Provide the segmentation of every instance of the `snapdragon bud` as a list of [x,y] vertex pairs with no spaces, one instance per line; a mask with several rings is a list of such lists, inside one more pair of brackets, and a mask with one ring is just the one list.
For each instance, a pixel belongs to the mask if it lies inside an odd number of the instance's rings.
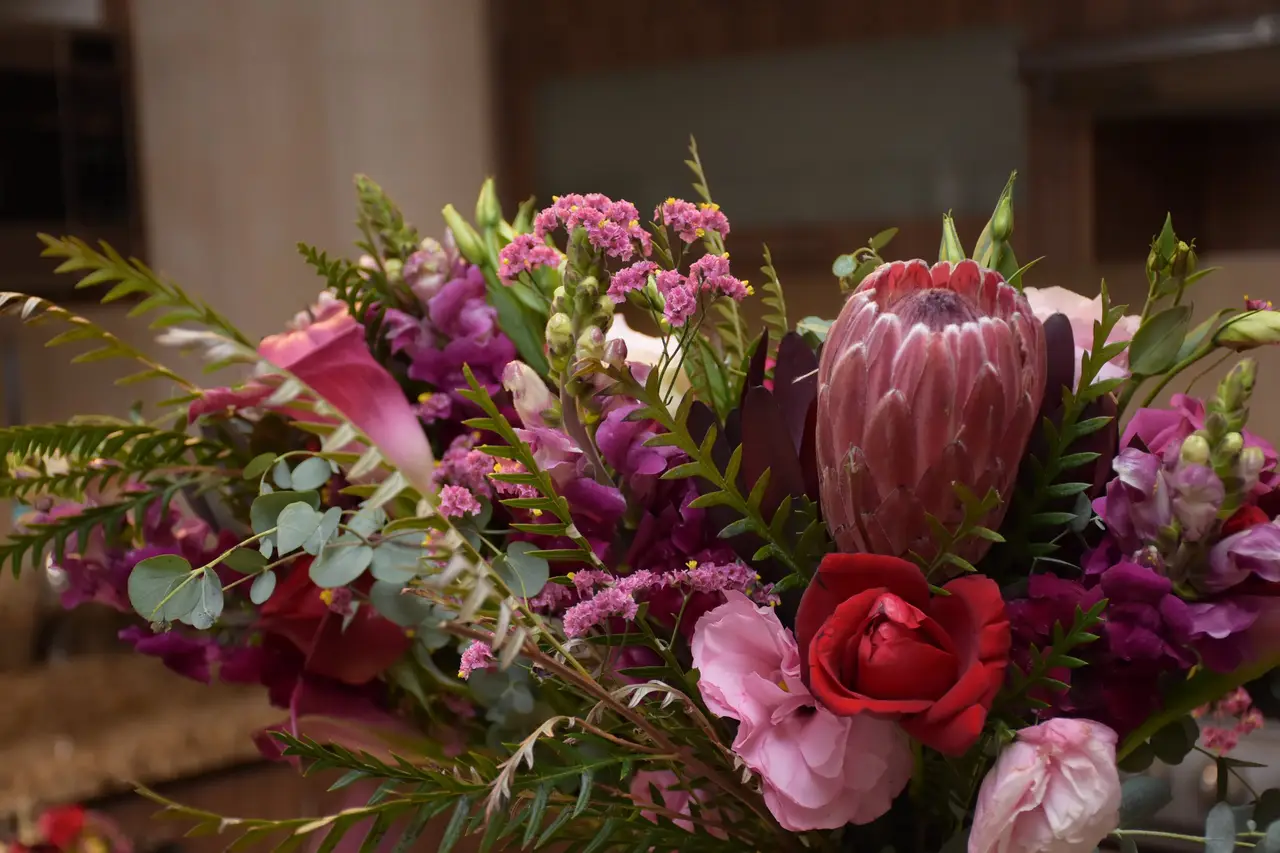
[[398,259],[392,258],[384,261],[384,267],[386,276],[389,282],[394,283],[402,281],[403,277],[403,262]]
[[442,212],[446,225],[450,230],[459,251],[467,261],[473,264],[481,265],[485,258],[484,246],[478,234],[473,227],[462,218],[453,205],[449,204],[445,206]]
[[1238,432],[1230,432],[1223,438],[1218,447],[1218,451],[1224,458],[1233,459],[1237,457],[1243,449],[1243,440],[1242,435]]
[[1184,463],[1202,465],[1208,462],[1211,448],[1206,438],[1197,434],[1193,434],[1185,439],[1181,448],[1181,459]]
[[1266,461],[1264,452],[1259,446],[1249,446],[1242,450],[1237,461],[1237,471],[1242,482],[1242,492],[1250,492],[1256,485]]
[[483,184],[476,204],[476,222],[482,228],[495,228],[502,220],[501,208],[497,198],[494,178],[487,178]]
[[618,337],[607,341],[604,348],[604,353],[603,360],[615,367],[624,367],[628,353],[626,342]]
[[603,331],[599,327],[591,326],[578,337],[576,355],[578,359],[601,359],[604,354],[605,340]]
[[552,355],[567,356],[573,348],[573,327],[571,319],[567,314],[558,312],[550,316],[547,323],[545,335],[548,348]]
[[564,286],[559,286],[554,289],[551,304],[553,313],[566,313],[568,306],[568,297]]

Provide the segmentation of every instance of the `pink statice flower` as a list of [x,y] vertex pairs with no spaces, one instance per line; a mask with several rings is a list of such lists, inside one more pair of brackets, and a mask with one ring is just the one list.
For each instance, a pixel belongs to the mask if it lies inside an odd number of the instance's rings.
[[657,265],[650,261],[641,261],[622,269],[612,275],[607,294],[616,305],[625,302],[628,293],[642,289],[646,284],[649,276],[658,269]]
[[458,677],[464,680],[468,679],[474,671],[486,669],[491,666],[494,658],[491,648],[488,643],[480,641],[472,641],[461,654]]
[[680,287],[674,287],[667,292],[664,307],[664,315],[671,326],[680,327],[684,326],[690,316],[696,312],[698,304],[696,292],[692,287],[684,286]]
[[766,806],[785,829],[797,832],[869,823],[884,814],[912,776],[912,758],[906,737],[894,723],[865,715],[838,717],[818,705],[801,680],[797,642],[769,607],[758,607],[741,593],[728,593],[728,601],[700,618],[692,640],[693,665],[699,670],[701,695],[712,713],[740,721],[732,750],[761,778]]
[[492,498],[493,490],[489,476],[492,472],[495,458],[474,448],[479,438],[479,433],[469,432],[455,437],[441,458],[434,475],[435,482],[440,486],[452,484],[463,487],[476,495]]
[[439,497],[439,508],[440,514],[446,517],[461,517],[469,514],[478,515],[482,508],[475,496],[467,489],[461,486],[453,485],[446,485],[441,489]]
[[505,284],[509,285],[518,279],[519,275],[532,272],[536,268],[545,266],[556,267],[563,261],[564,255],[554,247],[546,244],[543,239],[533,234],[519,234],[510,243],[499,251],[499,278]]
[[632,594],[616,587],[607,587],[597,592],[590,597],[575,604],[566,611],[563,617],[564,634],[570,638],[581,637],[615,617],[628,621],[634,620],[638,612],[638,604]]
[[1262,728],[1264,724],[1263,715],[1253,704],[1249,693],[1242,686],[1215,702],[1197,709],[1192,714],[1201,721],[1201,738],[1205,748],[1219,755],[1225,755],[1233,751],[1239,744],[1242,738]]
[[1117,733],[1100,723],[1083,719],[1059,718],[1018,731],[1016,742],[1005,749],[982,783],[968,845],[968,853],[1089,853],[1118,826],[1121,789],[1116,762]]
[[673,230],[684,243],[690,244],[703,237],[709,232],[717,233],[723,240],[729,233],[729,223],[718,205],[705,203],[697,206],[687,201],[669,198],[655,209],[654,220]]
[[719,255],[707,254],[692,263],[687,280],[696,291],[716,296],[722,295],[740,302],[751,293],[746,282],[742,281],[730,274],[729,253]]
[[[709,796],[699,788],[690,791],[680,787],[680,781],[672,770],[645,770],[634,773],[629,789],[630,795],[635,804],[652,807],[640,811],[641,817],[653,823],[658,823],[658,813],[652,808],[658,806],[653,795],[654,789],[658,792],[662,808],[667,812],[681,814],[693,818],[691,804],[695,799],[699,804],[699,816],[708,835],[726,841],[729,835],[719,826],[708,826],[721,822],[721,816],[716,808],[705,806]],[[675,818],[664,814],[664,819],[670,820],[678,827],[692,833],[696,830],[692,820]]]
[[414,408],[422,422],[427,425],[443,420],[449,419],[452,412],[453,404],[451,397],[447,394],[426,392],[420,395],[417,403]]
[[614,201],[598,192],[584,195],[576,194],[555,197],[552,206],[541,211],[534,219],[535,237],[540,241],[560,226],[570,233],[581,227],[585,232],[589,243],[609,257],[628,262],[638,253],[647,256],[651,251],[651,236],[640,226],[638,212],[633,204],[624,200]]

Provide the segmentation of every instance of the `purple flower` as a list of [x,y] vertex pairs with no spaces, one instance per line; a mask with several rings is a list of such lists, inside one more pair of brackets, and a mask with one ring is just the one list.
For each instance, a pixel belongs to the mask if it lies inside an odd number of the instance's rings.
[[653,477],[662,473],[667,469],[670,460],[679,453],[677,448],[667,446],[659,447],[646,446],[646,442],[660,432],[654,420],[627,420],[628,416],[641,407],[637,401],[614,398],[606,407],[606,413],[597,431],[596,442],[606,462],[626,478]]
[[1194,542],[1204,538],[1216,525],[1218,514],[1225,496],[1224,486],[1212,469],[1205,465],[1195,464],[1184,464],[1177,468],[1168,481],[1173,491],[1172,502],[1173,513],[1182,526],[1182,536],[1184,540]]
[[258,682],[262,662],[257,648],[250,647],[223,646],[209,634],[190,635],[176,629],[154,634],[145,626],[132,626],[119,631],[119,639],[129,643],[140,653],[160,658],[163,664],[174,672],[209,685],[216,679],[227,683],[252,684]]
[[422,241],[420,249],[412,254],[404,263],[402,274],[405,281],[420,301],[426,303],[446,281],[464,275],[466,263],[457,250],[451,231],[446,231],[444,244],[427,237]]
[[654,214],[655,220],[672,229],[683,242],[690,244],[703,237],[709,232],[714,232],[724,239],[729,233],[729,223],[717,204],[704,204],[696,206],[689,202],[669,197],[665,202],[656,208]]
[[696,290],[717,295],[723,295],[740,302],[751,292],[745,283],[730,274],[728,253],[721,255],[707,254],[697,260],[691,265],[688,280]]
[[1210,552],[1208,573],[1199,581],[1203,587],[1212,592],[1219,592],[1230,588],[1244,581],[1252,574],[1271,583],[1280,582],[1280,523],[1273,521],[1266,524],[1259,524],[1224,538],[1214,545]]
[[461,654],[458,677],[465,680],[477,669],[485,669],[489,667],[494,658],[491,647],[488,643],[473,640]]
[[1195,602],[1188,605],[1192,621],[1191,628],[1195,646],[1207,667],[1218,672],[1230,672],[1244,664],[1254,653],[1247,633],[1265,609],[1277,606],[1273,600],[1259,596],[1235,596],[1214,601]]
[[696,293],[692,287],[688,286],[674,287],[667,292],[664,308],[664,315],[670,324],[677,327],[683,326],[689,317],[696,311],[698,302]]
[[1123,561],[1104,572],[1100,579],[1101,591],[1108,600],[1105,629],[1109,652],[1116,657],[1131,662],[1146,662],[1161,669],[1186,670],[1195,664],[1195,657],[1188,648],[1192,628],[1191,613],[1186,602],[1173,593],[1172,582],[1152,569],[1130,561]]
[[455,437],[441,459],[434,475],[435,482],[439,485],[452,484],[464,487],[473,493],[487,497],[492,497],[492,487],[488,476],[493,470],[495,459],[487,454],[474,449],[478,437],[477,433],[466,433]]
[[1177,453],[1178,445],[1166,452],[1164,464],[1157,455],[1126,447],[1112,462],[1116,477],[1108,483],[1105,496],[1095,500],[1093,506],[1121,547],[1132,553],[1154,542],[1162,529],[1176,521],[1182,539],[1191,542],[1198,541],[1214,530],[1225,493],[1224,486],[1213,470],[1204,465],[1183,462]]
[[[1178,394],[1171,397],[1171,409],[1142,408],[1135,413],[1122,436],[1121,447],[1129,447],[1137,438],[1152,453],[1163,457],[1171,448],[1179,448],[1185,439],[1205,426],[1205,407],[1203,402],[1187,395]],[[1245,447],[1257,447],[1263,450],[1264,458],[1261,481],[1254,491],[1264,493],[1271,490],[1277,483],[1277,452],[1270,443],[1246,430],[1241,433]]]

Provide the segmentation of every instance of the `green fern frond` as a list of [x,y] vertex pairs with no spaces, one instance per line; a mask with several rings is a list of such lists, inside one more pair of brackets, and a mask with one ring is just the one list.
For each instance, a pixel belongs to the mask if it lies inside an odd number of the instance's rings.
[[91,321],[42,298],[14,292],[0,292],[0,313],[16,314],[25,324],[35,325],[54,319],[72,327],[52,338],[45,345],[54,346],[76,342],[90,342],[97,346],[71,359],[73,363],[83,363],[114,358],[120,358],[132,360],[143,366],[143,370],[117,380],[116,384],[125,385],[150,380],[163,380],[175,383],[190,394],[201,390],[198,386],[152,359],[144,353]]
[[132,519],[138,518],[154,505],[159,504],[163,511],[179,491],[195,484],[195,480],[183,480],[171,483],[162,489],[129,494],[117,502],[84,507],[78,514],[60,517],[46,522],[29,524],[13,532],[5,539],[0,541],[0,571],[6,563],[11,564],[14,575],[18,575],[25,561],[37,562],[45,553],[51,553],[55,562],[65,557],[70,538],[74,536],[77,542],[87,541],[94,531],[101,530],[109,537],[119,531]]
[[779,341],[790,331],[783,289],[774,266],[769,248],[766,244],[763,248],[764,265],[760,269],[766,280],[761,288],[763,292],[762,302],[766,309],[763,322],[770,335],[772,349],[775,353]]
[[150,328],[159,329],[189,323],[214,332],[251,350],[254,346],[229,320],[206,303],[191,296],[176,284],[163,280],[138,259],[125,259],[107,243],[101,242],[101,253],[81,239],[74,237],[56,237],[41,233],[38,237],[46,246],[41,256],[64,259],[54,272],[58,273],[87,271],[76,285],[77,290],[111,283],[113,285],[100,300],[105,304],[130,296],[145,297],[128,314],[132,317],[159,311]]
[[[118,485],[128,479],[145,480],[160,474],[207,472],[225,476],[235,474],[225,468],[230,451],[216,444],[181,432],[145,425],[116,422],[24,425],[0,429],[0,496],[25,501],[42,494],[75,499],[91,488],[105,489],[114,482]],[[56,457],[68,466],[64,472],[49,472],[42,463]]]

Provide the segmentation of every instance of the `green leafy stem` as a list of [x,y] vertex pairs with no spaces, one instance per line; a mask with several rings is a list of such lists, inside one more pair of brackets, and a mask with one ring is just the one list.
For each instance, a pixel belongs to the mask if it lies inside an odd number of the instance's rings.
[[1031,645],[1029,666],[1025,672],[1016,666],[1010,668],[1009,683],[1001,700],[1002,706],[1015,708],[1024,704],[1037,708],[1049,708],[1049,703],[1030,694],[1037,690],[1062,691],[1069,689],[1069,685],[1051,675],[1054,670],[1079,668],[1086,665],[1086,661],[1069,654],[1077,648],[1097,641],[1100,637],[1092,630],[1100,623],[1108,602],[1103,598],[1086,609],[1077,607],[1071,627],[1064,629],[1061,622],[1054,622],[1051,645],[1042,649]]

